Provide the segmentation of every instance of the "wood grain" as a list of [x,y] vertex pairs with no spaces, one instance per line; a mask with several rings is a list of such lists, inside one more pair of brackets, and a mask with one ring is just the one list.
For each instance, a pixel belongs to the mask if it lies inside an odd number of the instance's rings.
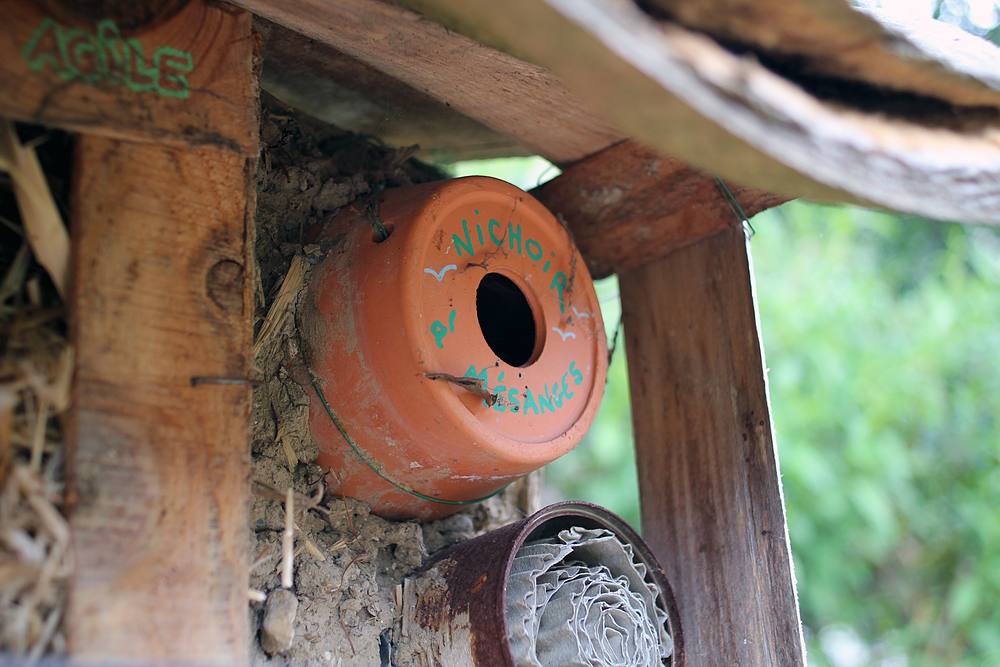
[[188,4],[189,0],[144,0],[137,2],[126,0],[73,0],[69,3],[64,0],[37,0],[46,3],[58,2],[64,5],[71,5],[76,11],[97,21],[108,18],[113,19],[122,30],[133,31],[146,27],[155,22],[168,20],[178,13]]
[[1000,71],[983,61],[981,55],[988,47],[981,39],[954,26],[910,13],[896,14],[888,10],[858,10],[843,0],[641,0],[640,4],[655,15],[666,17],[685,27],[706,33],[721,41],[746,48],[771,59],[778,59],[804,76],[820,76],[869,84],[885,91],[902,91],[947,101],[958,106],[997,106],[1000,101]]
[[572,163],[625,138],[624,134],[573,94],[552,73],[497,50],[482,45],[416,13],[390,3],[371,0],[237,0],[233,3],[308,37],[328,45],[373,68],[399,80],[505,136],[531,152],[559,164]]
[[[254,123],[254,107],[246,102],[256,96],[256,79],[248,75],[254,56],[254,44],[250,31],[251,15],[226,5],[194,0],[166,15],[170,17],[136,29],[132,24],[142,19],[142,11],[114,12],[98,21],[58,3],[23,0],[0,0],[0,90],[0,116],[103,136],[189,147],[202,146],[249,156],[256,155],[258,129]],[[100,3],[83,3],[90,15],[104,8]]]
[[264,62],[261,77],[261,87],[285,103],[328,123],[352,132],[377,136],[388,145],[398,147],[419,145],[418,158],[439,163],[452,161],[530,155],[528,151],[504,135],[461,113],[451,106],[328,45],[295,32],[260,17],[254,17],[254,28],[262,35]]
[[[714,175],[699,171],[630,139],[569,167],[558,176],[532,192],[546,207],[567,224],[593,278],[602,278],[662,257],[679,248],[731,227],[741,226],[742,219]],[[747,217],[785,202],[787,198],[731,184],[726,184]]]
[[246,279],[246,220],[253,220],[247,197],[252,185],[245,158],[208,149],[188,150],[85,136],[78,143],[73,229],[75,261],[70,325],[78,356],[71,422],[71,494],[76,500],[70,516],[77,558],[67,619],[69,651],[74,661],[107,663],[228,665],[245,664],[247,645],[246,589],[248,564],[246,534],[250,387],[192,382],[192,377],[247,378],[249,373],[251,281]]
[[742,229],[730,229],[620,275],[644,536],[664,568],[678,603],[690,667],[725,665],[793,666],[806,664],[776,454],[773,437],[747,248]]
[[[80,137],[76,149],[72,220],[71,334],[77,353],[73,406],[69,414],[71,519],[77,563],[66,620],[70,657],[76,662],[166,664],[245,664],[249,637],[246,618],[249,385],[192,383],[194,377],[247,378],[251,345],[251,296],[247,237],[253,230],[254,158],[259,123],[249,14],[193,1],[182,12],[144,33],[142,40],[164,35],[167,44],[189,45],[195,57],[190,98],[172,103],[152,91],[123,93],[109,84],[92,89],[70,80],[29,118],[92,131]],[[17,78],[24,91],[38,93],[36,84]],[[163,141],[159,143],[124,141],[107,135]],[[201,80],[199,66],[216,73]]]
[[[912,94],[910,98],[889,97],[890,105],[851,104],[848,94],[829,100],[801,81],[788,79],[765,67],[753,51],[742,56],[702,33],[655,19],[630,2],[597,0],[403,0],[406,4],[493,47],[504,49],[551,71],[568,89],[637,140],[689,164],[744,185],[787,196],[871,204],[930,217],[974,223],[1000,224],[1000,146],[992,138],[1000,128],[997,106],[951,108],[974,99],[1000,99],[992,78],[982,73],[1000,71],[1000,50],[983,40],[963,53],[960,64],[949,61],[945,48],[952,35],[946,30],[936,42],[930,34],[904,43],[896,29],[883,28],[867,17],[856,15],[885,41],[880,58],[918,61],[929,58],[944,77],[968,78],[978,73],[973,87],[956,84],[954,90],[976,88],[976,97],[937,98]],[[952,88],[938,84],[932,89],[942,95]],[[845,79],[837,84],[847,89],[855,80]],[[964,66],[978,59],[977,68]],[[953,111],[963,117],[956,124]],[[872,87],[859,76],[856,82]],[[901,105],[908,113],[896,113]]]

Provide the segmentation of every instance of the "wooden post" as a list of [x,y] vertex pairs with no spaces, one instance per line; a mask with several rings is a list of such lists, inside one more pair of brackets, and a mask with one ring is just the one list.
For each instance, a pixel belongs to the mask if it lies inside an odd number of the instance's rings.
[[[236,665],[247,663],[247,509],[248,505],[252,263],[257,107],[250,14],[194,0],[178,14],[128,42],[132,50],[164,54],[158,65],[173,68],[155,90],[149,82],[127,88],[120,70],[69,79],[70,98],[50,90],[52,103],[36,116],[70,127],[100,125],[78,139],[73,187],[70,328],[77,355],[73,405],[69,415],[69,499],[76,563],[65,620],[71,661],[85,663]],[[21,90],[52,85],[58,78],[46,60],[33,79],[20,81]],[[48,38],[69,18],[45,22]],[[163,93],[190,90],[190,98]],[[165,33],[170,40],[162,52],[159,40]]]
[[244,158],[203,149],[189,150],[84,136],[78,143],[73,234],[75,258],[71,329],[78,356],[71,424],[71,482],[76,504],[70,515],[77,559],[67,618],[69,650],[73,660],[151,663],[244,664],[247,647],[247,545],[250,385],[206,382],[196,378],[247,379],[251,344],[245,236],[249,182]]
[[805,658],[776,451],[774,446],[749,259],[743,229],[733,228],[683,248],[663,258],[619,275],[626,337],[644,535],[663,566],[676,595],[690,666],[804,666]]

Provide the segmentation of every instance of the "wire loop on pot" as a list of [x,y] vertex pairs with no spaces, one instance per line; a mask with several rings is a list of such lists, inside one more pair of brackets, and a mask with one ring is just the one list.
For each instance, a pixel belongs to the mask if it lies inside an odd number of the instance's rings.
[[382,199],[383,184],[376,188],[366,207],[366,213],[373,228],[373,239],[376,243],[380,243],[384,241],[388,238],[392,231],[391,227],[385,224],[382,220],[380,214],[380,206]]
[[754,228],[739,202],[724,181],[716,174],[715,176],[716,182],[732,212],[736,215],[737,219],[742,223],[747,234],[748,239],[753,237],[756,233]]

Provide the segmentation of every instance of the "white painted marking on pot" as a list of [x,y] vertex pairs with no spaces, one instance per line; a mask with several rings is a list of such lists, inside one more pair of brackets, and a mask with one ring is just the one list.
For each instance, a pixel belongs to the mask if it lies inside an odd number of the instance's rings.
[[450,270],[457,270],[457,265],[451,264],[443,267],[439,273],[433,269],[429,267],[425,268],[424,272],[432,275],[437,278],[438,282],[441,282],[445,274]]
[[576,338],[575,332],[564,332],[558,327],[552,327],[552,331],[553,330],[560,334],[563,341],[564,341],[568,338]]

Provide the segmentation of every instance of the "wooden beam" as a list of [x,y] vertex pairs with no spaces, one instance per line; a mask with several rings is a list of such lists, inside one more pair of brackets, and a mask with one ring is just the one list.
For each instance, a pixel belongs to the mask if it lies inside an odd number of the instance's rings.
[[[906,90],[885,91],[860,76],[838,80],[810,79],[808,71],[789,79],[764,65],[764,53],[732,51],[703,33],[653,18],[634,3],[600,0],[405,0],[405,4],[477,39],[547,68],[571,91],[634,138],[687,163],[745,185],[793,197],[863,202],[934,218],[1000,225],[1000,146],[990,138],[1000,129],[1000,80],[986,73],[1000,71],[1000,50],[983,40],[970,41],[952,26],[940,25],[917,40],[886,18],[884,28],[859,13],[856,17],[877,36],[880,58],[931,62],[924,70],[937,69],[942,77],[976,78],[975,95],[946,98]],[[956,39],[964,45],[961,67],[948,58],[947,45]],[[968,87],[943,85],[939,82],[926,90],[939,94]]]
[[[439,99],[438,105],[464,112],[555,162],[575,167],[536,193],[550,209],[563,215],[597,277],[647,261],[738,222],[712,178],[636,142],[626,142],[544,70],[476,43],[418,15],[396,6],[371,0],[296,0],[289,4],[267,0],[237,0],[239,4],[269,19],[258,22],[274,52],[294,51],[296,66],[335,73],[337,80],[355,78],[354,88],[366,89],[386,85],[376,74],[391,75],[414,86],[399,83],[385,86],[386,100],[411,99],[407,106],[427,105],[425,97]],[[737,196],[749,216],[788,199],[737,187]],[[278,55],[279,69],[294,81],[297,76],[285,56]],[[298,31],[317,42],[306,46],[290,38],[289,31]],[[362,103],[351,109],[357,118],[367,108]],[[461,127],[443,116],[455,133]],[[299,103],[323,104],[300,96]],[[338,58],[332,48],[350,55]],[[428,106],[428,118],[437,112]],[[368,128],[383,135],[383,129]]]
[[743,230],[735,227],[677,251],[667,257],[622,273],[619,277],[627,348],[644,537],[656,554],[676,594],[690,667],[722,665],[805,665],[804,650],[784,510],[777,455],[773,439],[747,247]]
[[357,133],[377,136],[386,144],[397,147],[420,145],[420,150],[415,156],[428,161],[440,162],[530,155],[531,153],[510,139],[421,90],[415,88],[331,47],[262,18],[255,16],[254,27],[261,35],[263,43],[263,64],[260,86],[286,104],[345,130]]
[[246,656],[248,417],[251,404],[248,384],[193,384],[196,377],[247,379],[250,359],[250,301],[244,267],[249,266],[244,239],[249,189],[245,159],[204,149],[187,150],[84,136],[78,143],[73,236],[75,261],[71,330],[78,357],[71,422],[71,477],[75,505],[70,513],[77,558],[67,619],[69,650],[73,660],[141,663],[244,664]]
[[[569,167],[559,176],[531,192],[568,226],[592,276],[602,278],[664,256],[677,249],[742,223],[742,219],[723,191],[721,182],[713,175],[699,171],[630,139]],[[743,212],[748,217],[787,201],[784,197],[727,184]]]
[[[65,622],[70,660],[83,663],[237,665],[247,663],[247,523],[251,394],[247,379],[251,361],[251,303],[255,160],[217,146],[196,148],[127,141],[89,135],[78,138],[73,183],[70,330],[78,359],[69,418],[69,512],[76,558]],[[240,96],[211,107],[210,115],[226,108],[240,109],[232,136],[249,136],[257,131],[251,52],[225,76],[245,80],[233,88]],[[216,33],[223,40],[206,46],[205,51],[238,49],[250,40],[250,17],[247,13],[226,11]]]
[[476,42],[403,7],[377,0],[235,0],[234,4],[331,47],[397,79],[517,142],[531,153],[541,155],[558,164],[570,164],[626,138],[623,133],[567,90],[558,79],[542,68]]
[[[256,96],[256,80],[243,76],[255,50],[248,15],[222,4],[201,2],[166,2],[167,14],[140,11],[147,3],[116,3],[124,14],[89,18],[60,3],[23,0],[0,0],[0,91],[0,115],[19,120],[120,139],[157,142],[182,147],[202,146],[249,156],[256,155],[258,130],[253,109],[243,102]],[[103,8],[114,3],[88,3]]]
[[[652,13],[731,45],[738,45],[770,60],[790,74],[797,70],[801,75],[868,84],[886,91],[904,91],[927,98],[945,100],[959,107],[997,106],[1000,87],[1000,71],[981,56],[989,48],[981,38],[947,24],[907,12],[900,15],[881,9],[858,9],[843,0],[643,0],[643,5]],[[919,106],[920,102],[910,98],[911,105]],[[908,50],[911,56],[900,56]]]

